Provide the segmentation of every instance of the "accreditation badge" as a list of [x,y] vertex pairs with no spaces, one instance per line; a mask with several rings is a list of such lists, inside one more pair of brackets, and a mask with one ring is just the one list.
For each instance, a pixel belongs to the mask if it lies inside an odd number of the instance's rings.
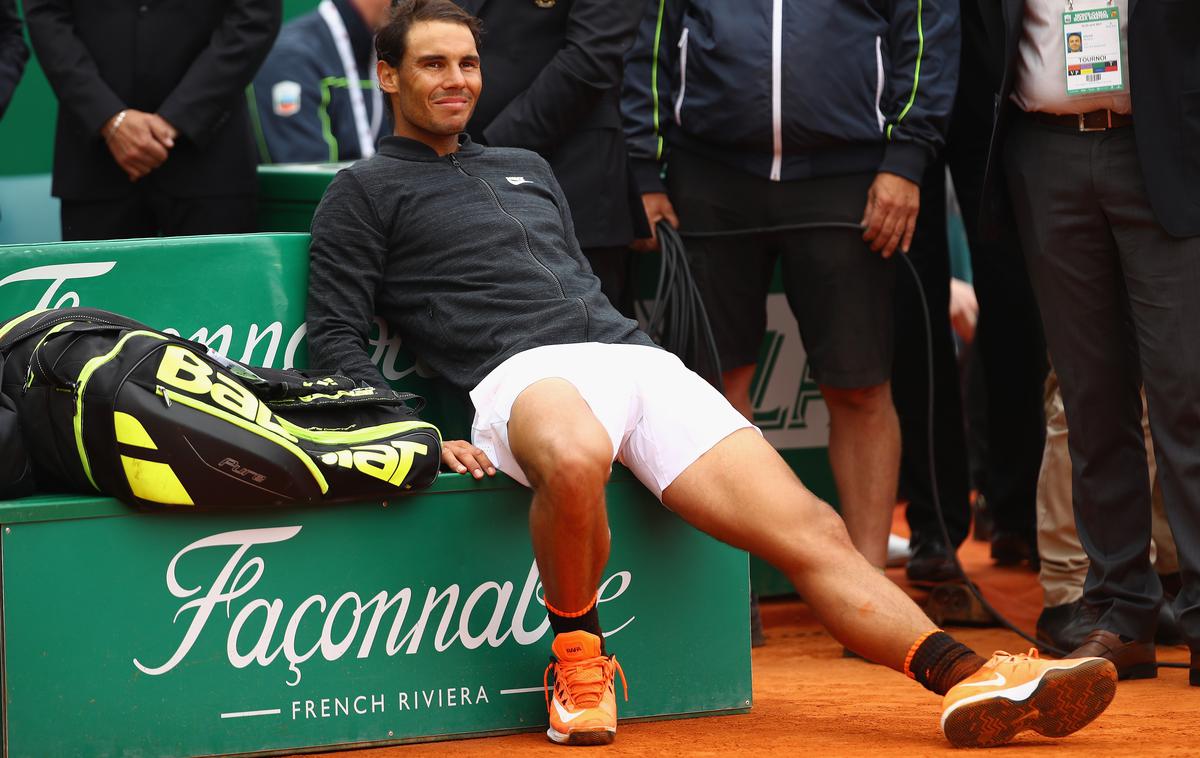
[[1065,66],[1066,94],[1078,95],[1112,91],[1125,89],[1122,57],[1119,12],[1115,6],[1077,11],[1069,9],[1063,13],[1063,41],[1065,53]]

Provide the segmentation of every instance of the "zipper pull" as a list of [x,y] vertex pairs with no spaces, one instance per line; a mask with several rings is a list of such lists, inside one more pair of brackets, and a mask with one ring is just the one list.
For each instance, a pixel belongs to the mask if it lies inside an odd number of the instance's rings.
[[454,153],[450,153],[448,156],[449,160],[455,168],[460,169],[462,168]]

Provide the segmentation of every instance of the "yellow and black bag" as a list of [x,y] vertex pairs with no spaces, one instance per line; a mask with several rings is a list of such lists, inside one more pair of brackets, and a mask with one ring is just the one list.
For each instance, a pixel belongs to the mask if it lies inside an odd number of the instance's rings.
[[94,309],[72,308],[30,313],[0,325],[0,356],[3,360],[3,394],[15,405],[21,437],[39,489],[105,493],[135,505],[185,505],[209,507],[244,507],[384,498],[429,485],[437,476],[441,454],[441,432],[417,416],[422,401],[414,395],[358,385],[346,377],[324,372],[282,371],[246,366],[213,353],[204,345],[154,330],[117,314]]

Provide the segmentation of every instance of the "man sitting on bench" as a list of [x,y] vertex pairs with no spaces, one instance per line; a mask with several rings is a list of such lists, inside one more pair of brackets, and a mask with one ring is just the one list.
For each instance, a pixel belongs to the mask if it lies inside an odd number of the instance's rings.
[[470,391],[476,411],[472,443],[447,443],[445,464],[478,477],[501,470],[533,490],[529,527],[555,640],[549,738],[563,744],[611,742],[616,729],[615,658],[606,654],[595,602],[610,543],[604,496],[613,460],[621,461],[676,514],[708,534],[766,559],[785,573],[835,638],[857,653],[902,672],[944,697],[942,728],[952,744],[967,746],[1000,745],[1027,728],[1052,737],[1072,733],[1102,713],[1114,694],[1116,675],[1111,663],[1098,658],[1056,661],[999,653],[988,662],[940,630],[908,598],[855,551],[837,514],[806,489],[765,439],[712,388],[620,315],[605,299],[577,244],[566,201],[547,163],[531,151],[482,147],[461,134],[481,89],[477,20],[448,0],[400,0],[376,40],[380,86],[390,98],[396,128],[373,157],[337,173],[313,219],[307,320],[313,365],[331,367],[372,384],[387,386],[365,349],[376,311],[398,329],[406,346],[450,382]]

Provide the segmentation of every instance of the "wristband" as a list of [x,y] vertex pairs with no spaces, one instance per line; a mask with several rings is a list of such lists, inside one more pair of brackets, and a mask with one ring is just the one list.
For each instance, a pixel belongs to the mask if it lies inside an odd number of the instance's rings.
[[121,110],[116,116],[112,124],[107,131],[104,139],[110,139],[118,130],[127,116],[127,110]]

